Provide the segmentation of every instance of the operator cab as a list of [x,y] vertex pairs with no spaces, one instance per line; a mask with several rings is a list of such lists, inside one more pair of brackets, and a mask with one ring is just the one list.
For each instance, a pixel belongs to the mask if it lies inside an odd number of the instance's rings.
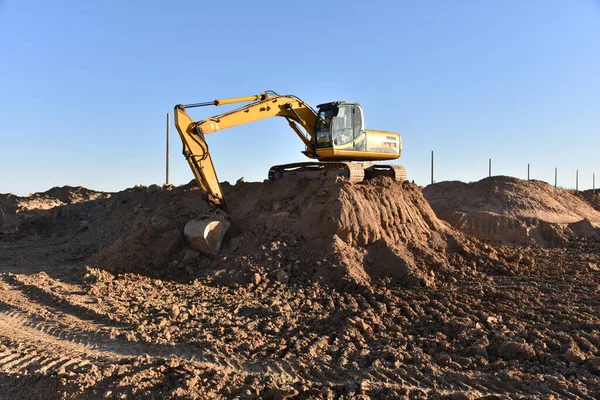
[[317,149],[330,148],[344,150],[365,151],[365,136],[363,114],[362,109],[358,103],[347,103],[339,101],[319,105],[315,133],[316,131],[316,145]]

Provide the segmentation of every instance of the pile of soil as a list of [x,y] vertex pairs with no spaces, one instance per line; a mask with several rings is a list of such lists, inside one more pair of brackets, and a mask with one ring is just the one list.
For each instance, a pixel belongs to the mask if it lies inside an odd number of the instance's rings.
[[0,194],[0,234],[10,234],[17,233],[22,230],[28,231],[32,230],[36,231],[41,229],[56,219],[56,214],[60,213],[63,206],[88,203],[97,199],[106,198],[110,198],[110,193],[99,192],[82,187],[62,186],[64,187],[55,187],[43,192],[34,193],[27,196],[19,196],[12,194]]
[[408,182],[398,183],[385,177],[352,185],[344,180],[332,181],[310,180],[280,180],[273,182],[244,184],[226,187],[225,191],[232,214],[232,222],[235,230],[223,253],[235,264],[237,273],[246,270],[246,264],[254,274],[258,265],[265,268],[258,273],[283,277],[284,281],[293,280],[345,283],[367,285],[374,279],[391,279],[406,285],[434,285],[436,274],[444,275],[462,268],[465,258],[474,259],[482,255],[479,247],[462,234],[438,220],[417,186]]
[[594,189],[596,190],[592,190],[580,191],[577,195],[578,197],[585,201],[592,207],[596,210],[600,212],[600,189]]
[[578,237],[596,238],[600,236],[600,212],[574,194],[566,190],[557,189],[545,182],[533,180],[527,181],[505,176],[495,176],[471,183],[455,181],[441,182],[425,187],[422,192],[435,211],[437,216],[462,231],[483,240],[503,244],[536,244],[545,246],[561,244],[568,240]]
[[285,283],[316,282],[339,286],[369,286],[374,279],[389,279],[407,286],[429,286],[450,275],[464,273],[464,263],[479,263],[478,268],[485,269],[494,266],[485,256],[490,251],[438,219],[417,186],[408,182],[398,183],[386,177],[357,184],[331,180],[283,179],[272,182],[223,184],[232,223],[219,257],[210,257],[192,250],[183,236],[183,227],[191,219],[213,211],[196,185],[137,187],[109,195],[95,192],[85,203],[65,204],[57,197],[45,196],[61,204],[43,215],[43,223],[37,221],[35,234],[64,237],[74,259],[87,260],[89,264],[117,273],[134,272],[165,279],[182,280],[208,276],[224,284],[247,284],[255,280],[270,279]]

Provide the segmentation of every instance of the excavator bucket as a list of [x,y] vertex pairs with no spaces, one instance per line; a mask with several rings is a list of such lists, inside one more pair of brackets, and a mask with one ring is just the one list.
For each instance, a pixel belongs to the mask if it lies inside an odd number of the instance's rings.
[[224,236],[230,225],[229,221],[225,220],[225,219],[212,216],[213,217],[203,217],[191,220],[187,223],[184,229],[184,234],[191,247],[198,251],[215,256],[219,254]]

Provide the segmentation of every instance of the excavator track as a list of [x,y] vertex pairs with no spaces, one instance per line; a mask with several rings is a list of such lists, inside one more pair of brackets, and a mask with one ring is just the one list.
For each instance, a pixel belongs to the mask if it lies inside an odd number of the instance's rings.
[[315,179],[334,179],[337,177],[341,177],[345,178],[351,182],[359,182],[368,179],[372,179],[381,176],[387,176],[399,181],[404,181],[407,177],[406,170],[403,166],[397,165],[393,165],[375,164],[367,162],[301,162],[274,166],[270,168],[268,176],[269,180],[274,180],[286,177],[291,177]]

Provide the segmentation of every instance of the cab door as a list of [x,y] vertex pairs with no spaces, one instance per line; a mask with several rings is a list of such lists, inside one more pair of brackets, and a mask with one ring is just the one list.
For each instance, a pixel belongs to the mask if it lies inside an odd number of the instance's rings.
[[357,151],[366,151],[366,134],[364,128],[364,123],[362,110],[359,104],[353,104],[352,107],[352,116],[353,138],[353,149]]
[[353,147],[354,134],[353,129],[353,122],[352,118],[353,114],[353,105],[340,105],[338,108],[337,114],[332,120],[332,131],[333,147],[337,149],[351,150]]

